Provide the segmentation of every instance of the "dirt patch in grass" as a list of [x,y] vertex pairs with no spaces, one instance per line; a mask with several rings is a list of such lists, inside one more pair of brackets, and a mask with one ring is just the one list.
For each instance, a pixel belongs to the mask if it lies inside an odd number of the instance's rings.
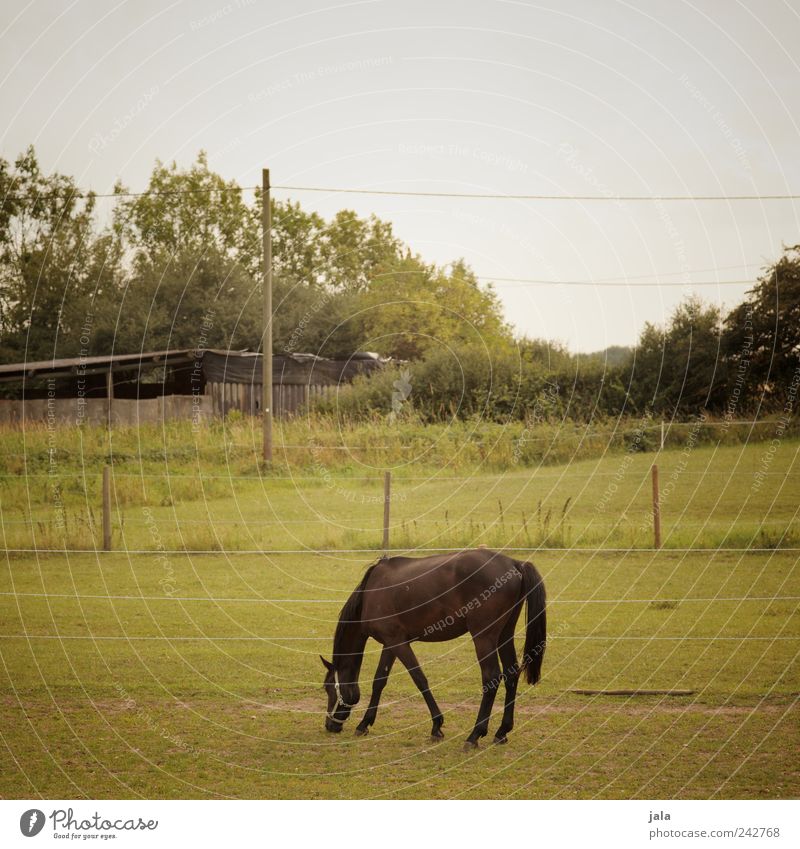
[[[54,704],[63,712],[72,714],[85,712],[90,706],[99,712],[112,714],[135,710],[138,705],[162,709],[179,709],[226,715],[281,711],[316,714],[325,712],[324,696],[285,700],[244,698],[239,700],[208,697],[175,699],[144,696],[133,700],[125,698],[68,699],[35,697],[0,694],[0,704],[7,707],[52,711]],[[785,712],[787,708],[800,710],[800,698],[794,695],[782,695],[738,701],[734,704],[714,704],[692,701],[692,697],[595,697],[560,699],[544,703],[531,703],[520,700],[516,707],[516,715],[562,715],[598,709],[616,714],[647,715],[654,713],[675,714],[695,713],[706,715],[745,716],[755,711],[764,714]],[[397,698],[385,697],[381,705],[382,710],[425,714],[424,703],[415,704],[416,696],[402,697]],[[477,711],[479,700],[475,699],[457,702],[438,700],[443,712],[454,713]],[[502,692],[493,713],[502,707]],[[367,699],[354,712],[367,708]]]

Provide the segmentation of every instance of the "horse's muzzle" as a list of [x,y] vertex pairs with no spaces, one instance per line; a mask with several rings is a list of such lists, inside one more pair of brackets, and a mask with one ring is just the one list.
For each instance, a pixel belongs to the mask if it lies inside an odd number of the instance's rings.
[[327,731],[333,733],[337,733],[341,732],[343,727],[343,723],[336,721],[330,719],[326,717],[325,723],[325,727]]

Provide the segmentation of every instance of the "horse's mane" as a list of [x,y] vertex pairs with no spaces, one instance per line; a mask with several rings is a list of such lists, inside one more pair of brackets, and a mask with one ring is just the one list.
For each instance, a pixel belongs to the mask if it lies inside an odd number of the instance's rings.
[[343,644],[349,627],[360,622],[363,603],[363,592],[372,572],[384,559],[380,558],[367,569],[362,579],[350,596],[341,611],[334,635],[333,651],[334,659],[340,654],[347,653]]

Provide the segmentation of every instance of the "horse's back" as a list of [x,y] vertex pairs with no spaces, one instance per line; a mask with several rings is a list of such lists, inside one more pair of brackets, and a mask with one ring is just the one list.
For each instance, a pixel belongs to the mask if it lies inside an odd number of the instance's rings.
[[521,577],[517,562],[506,555],[485,549],[476,549],[421,558],[397,557],[385,558],[375,567],[365,588],[363,619],[365,628],[370,635],[382,641],[384,636],[395,638],[402,632],[404,638],[431,640],[451,639],[472,629],[471,622],[479,615],[486,616],[499,609],[509,609],[520,595]]
[[381,581],[414,580],[429,578],[446,577],[463,580],[478,575],[487,578],[516,569],[517,562],[503,553],[485,549],[466,549],[462,551],[416,558],[400,556],[383,558],[379,565],[383,567],[380,573]]

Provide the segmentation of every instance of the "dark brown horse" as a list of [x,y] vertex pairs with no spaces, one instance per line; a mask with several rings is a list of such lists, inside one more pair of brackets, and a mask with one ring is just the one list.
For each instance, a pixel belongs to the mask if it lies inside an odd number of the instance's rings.
[[[432,740],[441,740],[444,719],[412,649],[412,642],[444,642],[471,633],[482,675],[482,697],[475,726],[467,739],[467,746],[477,746],[480,738],[486,736],[492,707],[501,681],[505,683],[505,705],[502,721],[495,734],[495,743],[505,743],[513,725],[515,697],[519,676],[524,669],[528,683],[535,684],[539,680],[546,643],[546,601],[543,580],[533,565],[484,549],[421,558],[385,557],[371,565],[341,611],[334,638],[332,662],[322,659],[327,671],[324,683],[328,699],[325,728],[331,732],[340,732],[352,709],[360,701],[359,676],[366,642],[370,636],[383,646],[375,675],[370,703],[355,733],[367,734],[377,715],[379,701],[395,659],[401,660],[419,689],[432,715]],[[518,663],[514,643],[514,631],[522,606],[527,599],[526,632],[522,665]]]

